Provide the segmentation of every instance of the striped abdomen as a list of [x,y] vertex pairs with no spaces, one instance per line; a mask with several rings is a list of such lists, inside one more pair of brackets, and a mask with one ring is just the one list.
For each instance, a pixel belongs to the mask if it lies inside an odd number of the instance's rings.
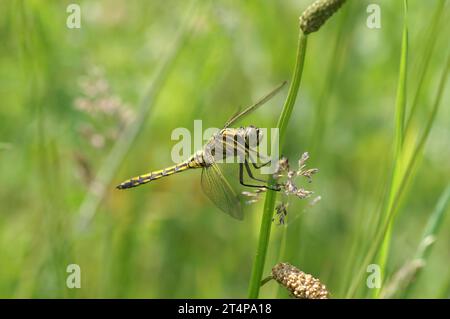
[[202,167],[202,164],[197,161],[194,157],[192,157],[186,161],[176,165],[168,167],[162,170],[155,171],[142,175],[137,176],[123,182],[116,187],[119,189],[125,189],[139,186],[160,178],[172,175],[176,173],[184,171],[191,168],[197,168]]

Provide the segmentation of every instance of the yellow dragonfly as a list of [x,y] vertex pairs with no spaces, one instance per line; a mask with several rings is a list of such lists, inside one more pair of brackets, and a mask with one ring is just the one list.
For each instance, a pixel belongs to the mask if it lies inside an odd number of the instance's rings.
[[[253,187],[261,189],[271,189],[277,191],[281,190],[278,185],[267,185],[266,181],[254,177],[249,164],[250,162],[257,170],[271,162],[269,161],[259,165],[251,158],[256,155],[258,159],[262,158],[256,149],[263,137],[261,130],[257,127],[251,126],[236,128],[229,127],[265,103],[278,93],[287,82],[284,82],[257,102],[241,111],[236,112],[225,124],[223,128],[216,134],[215,133],[205,145],[186,160],[175,165],[156,171],[134,177],[123,182],[116,187],[119,189],[127,189],[139,186],[158,179],[191,169],[202,168],[201,184],[204,192],[217,207],[234,218],[241,220],[243,219],[243,211],[239,197],[233,189],[220,168],[217,164],[217,158],[224,159],[230,156],[239,156],[243,159],[239,162],[239,178],[240,184],[246,187]],[[251,179],[264,183],[263,185],[255,185],[244,182],[244,169]]]

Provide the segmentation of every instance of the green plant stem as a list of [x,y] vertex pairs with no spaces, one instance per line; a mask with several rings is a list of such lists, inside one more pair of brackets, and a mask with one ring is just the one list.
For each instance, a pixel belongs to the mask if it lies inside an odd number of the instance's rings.
[[[428,219],[422,238],[415,254],[414,259],[422,261],[426,263],[429,256],[436,237],[439,231],[442,226],[450,201],[450,182],[440,196],[438,201],[434,210]],[[403,289],[403,294],[402,298],[408,298],[413,290],[424,267],[417,268],[417,270],[412,281]],[[427,243],[430,239],[432,241]]]
[[305,55],[307,44],[307,36],[300,32],[300,35],[298,41],[296,60],[292,81],[289,90],[288,95],[283,108],[282,112],[278,121],[277,128],[279,128],[279,145],[281,150],[283,147],[288,124],[297,96],[301,80],[304,64]]
[[407,72],[408,52],[408,24],[407,19],[408,1],[404,0],[404,17],[402,37],[401,55],[399,71],[399,76],[397,89],[396,104],[396,152],[397,158],[401,151],[403,145],[404,135],[405,110],[406,108],[406,89]]
[[[387,207],[381,220],[383,222],[388,218],[394,204],[394,199],[397,192],[398,182],[401,172],[403,156],[404,129],[406,102],[407,88],[406,89],[407,75],[408,47],[408,32],[407,19],[408,1],[404,0],[404,16],[401,52],[397,89],[395,110],[396,114],[395,127],[395,140],[394,163]],[[380,267],[382,277],[384,277],[389,248],[392,235],[393,219],[392,219],[385,236],[381,247],[377,262]],[[372,296],[376,298],[379,296],[381,289],[372,289]]]
[[414,97],[407,121],[405,127],[405,134],[407,134],[411,127],[414,116],[417,110],[419,100],[422,90],[425,77],[426,76],[431,59],[431,55],[432,53],[438,38],[437,34],[439,29],[441,18],[443,14],[446,0],[440,0],[437,5],[431,20],[431,25],[426,35],[426,42],[422,62],[419,68],[419,78],[416,91],[415,92]]
[[270,276],[268,276],[262,280],[260,286],[262,286],[269,282],[269,281],[273,280],[273,278],[270,274]]
[[[265,198],[264,208],[261,223],[258,244],[255,258],[253,264],[248,294],[249,298],[258,298],[259,294],[261,280],[263,273],[270,235],[272,223],[272,219],[275,206],[276,197],[277,193],[273,191],[268,191]],[[307,43],[307,36],[300,31],[298,42],[296,59],[294,71],[288,94],[279,119],[277,126],[279,130],[279,146],[281,150],[284,142],[286,131],[296,99],[301,80]],[[272,185],[274,181],[272,175],[267,182]]]
[[436,117],[447,81],[450,68],[450,52],[447,57],[446,65],[443,70],[433,107],[425,128],[410,159],[402,177],[396,192],[391,210],[389,210],[387,218],[379,233],[376,235],[372,245],[363,262],[360,270],[354,277],[350,287],[347,293],[346,298],[354,297],[357,287],[360,283],[366,268],[376,256],[380,246],[388,231],[389,226],[393,219],[395,214],[394,213],[398,207],[398,203],[409,180],[412,172],[420,154],[421,154],[428,138]]

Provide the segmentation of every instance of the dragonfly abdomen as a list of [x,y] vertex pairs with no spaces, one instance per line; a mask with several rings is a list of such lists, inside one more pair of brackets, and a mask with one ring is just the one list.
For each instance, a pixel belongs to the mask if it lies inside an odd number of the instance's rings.
[[142,175],[137,176],[123,182],[116,187],[119,189],[126,189],[136,187],[158,179],[178,173],[187,170],[187,169],[201,167],[198,163],[194,162],[192,158],[186,161],[166,168],[161,170],[155,171]]

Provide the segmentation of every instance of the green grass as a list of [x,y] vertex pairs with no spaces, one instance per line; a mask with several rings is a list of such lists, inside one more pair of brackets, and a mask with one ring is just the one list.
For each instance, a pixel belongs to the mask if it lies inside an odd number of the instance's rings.
[[[308,36],[306,64],[304,44],[299,46],[298,15],[313,1],[195,1],[169,5],[162,1],[82,2],[82,29],[66,29],[66,3],[58,2],[1,0],[0,5],[0,173],[3,182],[0,188],[0,297],[16,298],[203,298],[288,297],[273,280],[260,288],[260,281],[277,262],[288,262],[325,283],[334,298],[353,297],[383,297],[385,292],[366,288],[367,264],[380,263],[384,284],[392,283],[403,266],[419,258],[426,262],[413,281],[406,281],[404,291],[397,290],[394,296],[410,298],[448,298],[450,278],[448,270],[449,231],[448,200],[450,120],[448,22],[450,15],[448,0],[408,0],[407,18],[403,20],[403,2],[380,0],[382,22],[380,30],[366,27],[368,2],[351,0],[316,33]],[[221,213],[201,192],[199,172],[193,170],[125,192],[116,191],[115,186],[126,178],[173,164],[169,155],[175,142],[170,139],[174,127],[193,128],[194,119],[203,119],[203,128],[221,126],[238,107],[253,103],[269,89],[287,79],[292,86],[238,124],[281,128],[282,154],[290,159],[293,166],[304,151],[310,152],[309,166],[320,170],[308,187],[323,198],[315,205],[291,197],[287,225],[278,226],[271,222],[276,193],[268,192],[266,199],[245,208],[246,219],[240,223]],[[96,67],[102,69],[110,90],[137,119],[136,125],[126,127],[110,116],[92,116],[76,108],[76,101],[86,93],[80,83]],[[68,289],[65,284],[67,264],[81,265],[82,289]],[[105,145],[98,147],[85,128],[93,128]],[[417,248],[431,234],[436,240],[423,251]],[[88,226],[76,231],[83,220]],[[105,187],[97,189],[95,179]]]
[[[398,191],[398,184],[401,177],[404,161],[404,151],[405,120],[407,92],[408,46],[408,0],[403,0],[404,11],[401,52],[395,108],[395,131],[393,168],[391,184],[389,187],[387,206],[381,217],[382,226],[388,220],[390,220],[387,232],[383,239],[380,250],[377,263],[380,267],[381,275],[384,279],[386,271],[386,263],[389,252],[389,247],[392,236],[392,230],[394,219],[389,216],[394,213],[393,209]],[[381,289],[373,289],[374,297],[377,298]]]
[[[249,298],[257,298],[259,294],[260,284],[262,279],[272,224],[272,221],[275,209],[275,205],[277,194],[275,191],[268,191],[265,199],[258,244],[249,287]],[[282,149],[286,135],[287,128],[297,96],[301,80],[307,45],[307,36],[300,31],[297,50],[295,66],[289,91],[278,122],[277,127],[279,130],[279,147]],[[267,183],[273,184],[275,179],[269,178]]]
[[[277,195],[276,191],[268,191],[265,198],[263,213],[260,230],[258,245],[255,258],[252,269],[249,288],[249,298],[258,298],[265,264],[267,251],[269,242]],[[278,121],[277,126],[279,130],[279,146],[281,152],[285,143],[287,133],[287,129],[297,97],[302,77],[305,59],[307,44],[307,36],[310,32],[304,29],[301,22],[300,24],[299,37],[298,41],[296,59],[289,91]],[[300,22],[304,16],[308,20],[307,8],[300,17]],[[271,175],[268,179],[268,184],[271,185],[275,183],[274,179]],[[283,241],[282,243],[282,250],[285,249]],[[319,7],[321,2],[317,1]],[[282,240],[285,241],[285,235]]]
[[402,297],[406,297],[411,296],[414,287],[420,278],[420,275],[424,267],[426,266],[436,239],[443,224],[447,213],[450,201],[450,185],[445,188],[445,189],[440,196],[436,205],[429,217],[424,230],[415,254],[413,259],[421,262],[424,264],[415,272],[413,280],[409,281],[403,290]]
[[[391,244],[393,223],[400,207],[402,197],[415,170],[415,166],[423,151],[440,106],[443,92],[447,82],[450,62],[450,53],[444,66],[435,96],[431,111],[428,117],[422,134],[418,137],[410,156],[404,152],[402,147],[396,147],[396,153],[392,183],[390,187],[388,206],[382,218],[380,229],[375,238],[371,247],[362,265],[368,265],[372,259],[379,254],[378,264],[380,265],[381,272],[385,277],[385,268],[389,245]],[[403,88],[405,80],[403,76],[406,72],[402,69],[406,58],[406,49],[403,45],[399,81],[400,83],[398,87]],[[355,278],[352,285],[349,290],[348,296],[353,296],[356,290],[357,279],[361,277],[364,270],[361,270]],[[399,113],[404,114],[404,103],[397,104],[397,108],[401,109]],[[396,131],[401,130],[401,125],[402,121],[396,121]],[[403,90],[397,101],[405,101]],[[374,297],[379,297],[379,289],[375,289]],[[402,143],[403,139],[398,138],[396,143]],[[396,137],[405,135],[397,133]],[[403,44],[407,43],[404,40]]]

